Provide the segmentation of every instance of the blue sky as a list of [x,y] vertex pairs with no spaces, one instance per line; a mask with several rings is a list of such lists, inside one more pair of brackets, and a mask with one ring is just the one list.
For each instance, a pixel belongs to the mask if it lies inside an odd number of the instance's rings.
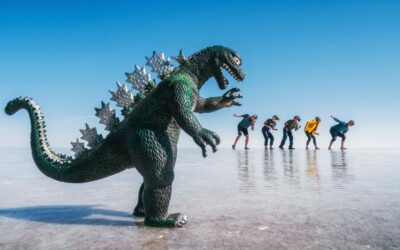
[[[231,113],[256,113],[260,118],[258,126],[252,135],[251,147],[262,147],[261,122],[277,113],[281,118],[280,128],[284,121],[298,114],[305,121],[317,115],[322,116],[320,143],[324,148],[329,141],[329,129],[334,123],[328,116],[332,114],[345,120],[354,118],[356,125],[349,133],[348,147],[398,147],[400,120],[399,116],[400,48],[400,1],[292,1],[28,1],[0,1],[0,103],[2,107],[12,98],[23,95],[33,97],[41,106],[46,118],[50,143],[55,147],[70,147],[69,142],[80,135],[78,129],[83,128],[85,121],[103,131],[94,114],[94,108],[110,98],[108,91],[115,89],[115,81],[125,82],[124,72],[132,71],[135,64],[145,65],[144,56],[150,56],[153,50],[163,51],[169,56],[176,55],[182,48],[188,55],[207,46],[219,44],[234,48],[242,57],[244,70],[247,74],[246,80],[239,84],[232,82],[231,86],[239,86],[244,96],[243,106],[223,110],[214,114],[197,115],[203,126],[221,134],[223,147],[229,146],[235,137],[237,120]],[[0,112],[0,146],[24,147],[29,145],[29,123],[27,115],[21,112],[11,118]],[[204,97],[222,95],[212,78],[201,92]],[[306,136],[300,131],[295,134],[296,146],[302,148]],[[180,146],[196,147],[189,137],[183,135]],[[276,137],[279,142],[281,131],[277,131]]]

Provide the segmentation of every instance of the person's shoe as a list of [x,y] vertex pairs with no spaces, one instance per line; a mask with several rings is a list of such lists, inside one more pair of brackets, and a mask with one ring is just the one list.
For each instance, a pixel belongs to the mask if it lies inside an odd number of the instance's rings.
[[270,150],[274,149],[271,145],[270,147]]
[[306,146],[306,150],[308,150],[308,146]]
[[235,145],[232,145],[232,149],[234,150],[235,149]]
[[246,147],[243,149],[247,150],[251,148]]
[[294,150],[296,148],[292,147],[289,147],[290,150]]
[[265,149],[268,149],[268,146],[265,146]]
[[284,149],[283,146],[279,146],[280,149]]
[[342,147],[341,146],[341,150],[346,150],[348,148]]
[[315,150],[319,150],[320,148],[319,147],[315,147]]

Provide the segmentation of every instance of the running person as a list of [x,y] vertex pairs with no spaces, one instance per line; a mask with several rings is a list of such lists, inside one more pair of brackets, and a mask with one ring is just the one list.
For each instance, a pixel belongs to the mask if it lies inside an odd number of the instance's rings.
[[234,114],[235,117],[241,117],[243,118],[239,123],[237,127],[238,133],[238,134],[233,145],[232,144],[232,149],[235,149],[236,145],[242,134],[244,134],[245,138],[245,149],[249,149],[248,146],[249,138],[248,131],[248,127],[252,126],[251,127],[253,131],[254,130],[254,126],[257,119],[257,117],[256,115],[252,115],[250,116],[249,114],[239,115]]
[[316,150],[320,149],[317,146],[315,135],[319,135],[319,133],[317,131],[318,126],[321,121],[320,117],[317,116],[316,118],[307,122],[304,130],[306,135],[308,139],[306,145],[306,149],[308,149],[309,144],[312,138]]
[[301,120],[299,116],[294,116],[294,118],[290,120],[287,121],[283,129],[283,137],[279,147],[281,149],[283,149],[283,147],[286,141],[287,137],[289,137],[290,144],[289,145],[289,149],[294,149],[293,144],[293,136],[292,131],[294,128],[296,132],[301,126],[300,127],[299,123]]
[[271,119],[267,119],[264,123],[264,125],[262,129],[262,133],[264,137],[265,140],[264,143],[266,150],[268,147],[268,140],[270,140],[270,149],[273,149],[274,136],[273,135],[271,132],[271,130],[277,130],[276,127],[276,121],[280,120],[278,119],[280,118],[276,115],[274,115]]
[[343,150],[347,148],[344,148],[344,144],[346,137],[345,133],[346,134],[349,128],[349,127],[354,126],[354,122],[353,120],[349,120],[347,123],[336,118],[332,116],[330,117],[339,123],[331,127],[330,131],[332,138],[329,145],[328,149],[332,149],[331,148],[334,142],[338,136],[342,138],[341,145],[341,149]]

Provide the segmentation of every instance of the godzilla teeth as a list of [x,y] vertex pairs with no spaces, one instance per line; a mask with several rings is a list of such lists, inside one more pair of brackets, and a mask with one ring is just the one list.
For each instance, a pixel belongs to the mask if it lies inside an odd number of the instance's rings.
[[226,70],[235,80],[239,82],[241,81],[239,77],[235,74],[233,72],[227,64],[223,63],[222,66],[222,68]]

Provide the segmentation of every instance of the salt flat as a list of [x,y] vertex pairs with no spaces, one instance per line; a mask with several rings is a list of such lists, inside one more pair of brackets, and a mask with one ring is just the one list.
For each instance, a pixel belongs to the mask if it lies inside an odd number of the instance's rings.
[[131,217],[141,180],[140,175],[133,169],[99,181],[85,184],[67,184],[54,181],[41,174],[34,165],[29,149],[0,149],[0,249],[301,249],[400,249],[400,150],[370,150],[350,149],[346,152],[322,150],[318,151],[298,149],[294,151],[253,149],[248,151],[223,149],[205,159],[201,157],[200,149],[179,149],[170,212],[182,212],[188,215],[190,222],[184,228],[172,229],[149,228],[143,225],[143,220]]

